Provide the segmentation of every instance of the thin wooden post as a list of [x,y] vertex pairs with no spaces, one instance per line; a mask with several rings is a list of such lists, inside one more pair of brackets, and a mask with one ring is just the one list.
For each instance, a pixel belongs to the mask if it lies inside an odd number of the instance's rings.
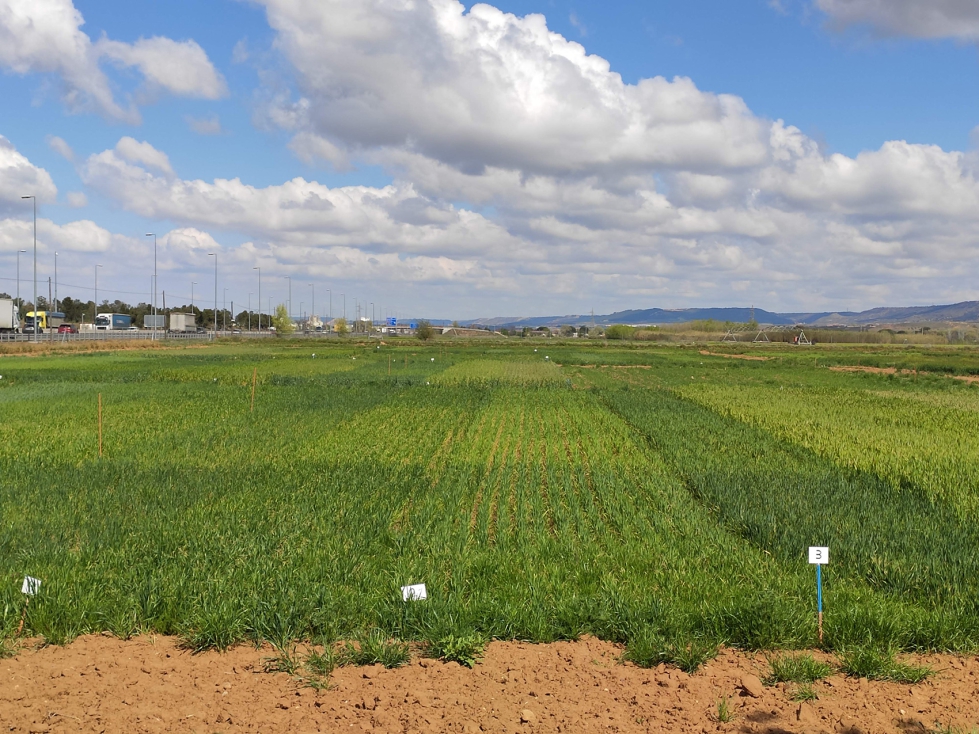
[[257,366],[253,372],[253,379],[251,395],[251,407],[250,412],[254,412],[254,407],[255,395],[257,379]]
[[30,596],[27,596],[26,598],[24,607],[17,631],[17,637],[20,637],[23,631],[24,626],[30,600]]
[[98,395],[98,443],[99,457],[102,458],[103,454],[103,441],[102,418],[102,401],[101,392]]

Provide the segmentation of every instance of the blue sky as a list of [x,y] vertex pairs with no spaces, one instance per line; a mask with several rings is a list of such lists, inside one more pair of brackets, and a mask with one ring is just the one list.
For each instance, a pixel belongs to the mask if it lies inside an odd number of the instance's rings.
[[[284,276],[380,304],[384,311],[452,317],[605,311],[626,308],[756,304],[775,310],[855,308],[972,299],[976,186],[973,133],[979,123],[979,10],[960,0],[939,0],[923,15],[911,0],[770,0],[662,2],[502,1],[476,11],[445,0],[418,0],[413,11],[395,10],[385,1],[128,2],[0,0],[0,133],[9,143],[0,183],[0,290],[12,291],[13,259],[27,213],[14,194],[33,185],[41,198],[43,278],[57,248],[66,272],[85,274],[104,260],[101,291],[136,294],[147,290],[145,231],[156,231],[167,244],[160,287],[184,296],[192,280],[207,282],[208,250],[219,247],[221,287],[240,303],[257,287],[251,267],[261,265],[274,301],[284,300]],[[568,41],[605,60],[625,85],[574,52]],[[140,40],[159,38],[172,45],[151,49]],[[578,120],[559,110],[571,98]],[[665,77],[656,89],[640,81]]]

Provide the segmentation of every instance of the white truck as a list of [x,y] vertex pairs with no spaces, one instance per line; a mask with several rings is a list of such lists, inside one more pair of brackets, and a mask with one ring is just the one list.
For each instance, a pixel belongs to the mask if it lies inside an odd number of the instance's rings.
[[171,313],[169,316],[169,331],[174,332],[196,332],[196,315],[192,313]]
[[13,299],[0,299],[0,333],[16,333],[20,331],[20,323]]

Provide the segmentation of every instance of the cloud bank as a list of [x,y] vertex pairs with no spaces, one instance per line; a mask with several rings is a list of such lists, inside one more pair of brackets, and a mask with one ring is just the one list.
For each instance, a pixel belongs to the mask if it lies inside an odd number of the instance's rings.
[[94,43],[81,28],[85,20],[70,0],[0,0],[0,68],[22,75],[30,73],[52,74],[60,81],[62,101],[71,112],[96,112],[111,120],[133,123],[141,121],[139,111],[132,102],[121,103],[116,100],[111,84],[101,65],[102,59],[123,67],[137,68],[141,73],[148,89],[165,91],[180,96],[216,99],[227,94],[225,81],[199,45],[191,40],[179,42],[160,37],[142,38],[133,43],[114,41],[104,38]]

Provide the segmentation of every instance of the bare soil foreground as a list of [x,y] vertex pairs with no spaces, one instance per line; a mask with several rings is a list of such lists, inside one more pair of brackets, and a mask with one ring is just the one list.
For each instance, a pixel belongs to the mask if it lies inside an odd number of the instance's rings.
[[[315,691],[283,673],[264,673],[264,660],[272,651],[243,646],[226,653],[192,654],[180,648],[176,639],[143,637],[128,641],[96,636],[81,638],[68,646],[28,650],[0,663],[0,732],[359,732],[751,732],[762,734],[793,732],[972,732],[979,721],[979,663],[972,657],[932,656],[923,659],[939,671],[930,681],[914,686],[856,680],[837,675],[815,685],[820,700],[805,704],[791,702],[792,686],[762,687],[759,680],[768,668],[765,658],[725,650],[693,676],[665,667],[650,671],[619,662],[620,647],[591,638],[554,644],[492,643],[475,670],[418,657],[401,669],[345,667],[333,672],[330,690]],[[732,720],[719,722],[719,703],[727,699]]]

